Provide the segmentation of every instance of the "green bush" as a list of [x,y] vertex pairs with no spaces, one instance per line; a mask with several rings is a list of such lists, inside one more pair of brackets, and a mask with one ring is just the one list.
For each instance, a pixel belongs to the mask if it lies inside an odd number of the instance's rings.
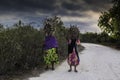
[[[110,45],[119,46],[120,45],[120,40],[113,37],[112,36],[110,36],[106,33],[105,32],[102,32],[102,33],[89,33],[89,32],[83,34],[80,34],[80,38],[82,42],[89,42],[89,43],[98,43],[98,44],[105,44],[105,45],[109,45],[110,46]],[[110,45],[109,44],[110,44]]]
[[25,25],[27,26],[21,26],[12,28],[8,28],[1,32],[0,33],[0,74],[6,74],[7,72],[14,71],[21,69],[30,69],[37,66],[42,64],[42,59],[43,61],[42,56],[44,54],[40,53],[42,52],[41,49],[43,38],[43,32],[40,30],[35,29],[31,26],[29,25]]
[[[45,35],[43,28],[37,29],[30,25],[25,25],[20,21],[12,27],[8,28],[4,28],[4,26],[2,25],[0,25],[0,74],[14,74],[14,72],[19,71],[30,70],[36,68],[36,67],[41,68],[44,66],[43,55],[42,51],[42,47]],[[67,55],[67,50],[66,35],[68,30],[69,29],[63,26],[63,22],[60,20],[55,26],[56,29],[55,36],[57,38],[58,42],[58,52],[60,61],[65,59]]]
[[[24,25],[20,20],[20,22],[16,24],[12,27],[8,28],[1,27],[0,34],[0,74],[3,74],[14,73],[14,71],[16,71],[20,70],[20,71],[24,70],[28,70],[32,69],[36,67],[40,67],[44,66],[43,59],[42,47],[45,35],[43,31],[43,28],[39,29],[40,30],[33,28],[33,27],[29,25]],[[55,35],[58,41],[59,45],[58,49],[60,60],[62,60],[66,58],[67,52],[67,48],[65,34],[65,28],[62,23],[61,25],[56,25],[56,31]]]

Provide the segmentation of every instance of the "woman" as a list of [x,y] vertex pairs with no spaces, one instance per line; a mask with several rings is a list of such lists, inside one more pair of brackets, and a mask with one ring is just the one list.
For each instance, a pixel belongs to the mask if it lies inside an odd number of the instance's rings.
[[46,71],[48,69],[51,64],[52,66],[52,70],[54,70],[54,64],[57,63],[58,63],[58,56],[57,51],[58,43],[56,39],[53,35],[55,30],[53,26],[52,28],[52,25],[48,24],[46,24],[44,29],[45,31],[46,37],[45,35],[45,40],[43,45],[44,53],[44,61],[46,65],[46,69],[45,67]]
[[[70,67],[71,68],[67,71],[70,72],[72,71],[72,66],[74,66],[74,71],[77,72],[78,72],[76,68],[79,63],[80,60],[77,49],[77,45],[80,45],[80,41],[76,35],[78,34],[75,34],[74,31],[75,31],[73,26],[72,29],[73,32],[70,33],[74,33],[74,34],[69,35],[71,36],[68,40],[68,63]],[[71,29],[70,28],[70,30],[71,30]]]

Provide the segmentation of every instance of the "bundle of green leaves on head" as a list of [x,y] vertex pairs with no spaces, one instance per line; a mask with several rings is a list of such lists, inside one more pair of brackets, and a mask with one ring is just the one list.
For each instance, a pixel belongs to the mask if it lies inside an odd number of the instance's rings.
[[69,39],[78,39],[79,38],[79,34],[80,32],[77,26],[75,25],[70,25],[70,29],[69,27],[66,38]]
[[57,24],[58,26],[60,19],[60,18],[56,16],[49,18],[47,18],[45,19],[44,24],[44,30],[45,34],[50,35],[51,35],[55,32]]

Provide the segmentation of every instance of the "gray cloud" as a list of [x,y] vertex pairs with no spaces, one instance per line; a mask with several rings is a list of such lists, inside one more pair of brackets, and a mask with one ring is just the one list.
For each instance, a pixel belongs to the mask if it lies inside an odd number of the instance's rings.
[[33,12],[37,10],[41,11],[42,12],[50,11],[54,13],[58,13],[57,12],[59,13],[60,11],[64,11],[64,13],[69,13],[66,11],[76,11],[91,10],[98,11],[100,9],[107,9],[109,6],[110,0],[1,0],[0,3],[0,10],[5,11],[29,11]]
[[0,23],[7,24],[7,25],[11,25],[15,23],[19,20],[21,20],[25,22],[26,23],[36,23],[38,25],[42,26],[41,24],[43,19],[47,16],[52,16],[56,15],[60,16],[63,20],[66,26],[69,26],[69,24],[74,24],[79,25],[81,31],[82,30],[83,32],[88,31],[98,31],[99,33],[99,28],[97,26],[97,22],[99,15],[100,12],[104,10],[109,9],[111,5],[110,0],[1,0],[0,3]]
[[0,9],[3,10],[8,10],[21,11],[28,11],[41,10],[52,10],[53,9],[54,11],[55,8],[54,3],[55,5],[55,0],[46,0],[48,1],[42,0],[1,0],[0,3]]

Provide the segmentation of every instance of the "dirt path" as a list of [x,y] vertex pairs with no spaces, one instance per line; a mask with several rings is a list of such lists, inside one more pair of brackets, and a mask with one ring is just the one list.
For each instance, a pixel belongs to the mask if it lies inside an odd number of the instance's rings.
[[45,72],[45,73],[39,75],[41,76],[37,77],[33,77],[28,79],[29,80],[120,80],[120,51],[107,47],[100,45],[94,44],[84,43],[82,44],[85,48],[85,50],[81,52],[80,57],[80,64],[77,68],[79,72],[77,73],[73,72],[75,71],[70,72],[66,71],[70,68],[69,67],[66,61],[62,63],[59,67],[57,67],[55,71],[51,71],[51,70]]

